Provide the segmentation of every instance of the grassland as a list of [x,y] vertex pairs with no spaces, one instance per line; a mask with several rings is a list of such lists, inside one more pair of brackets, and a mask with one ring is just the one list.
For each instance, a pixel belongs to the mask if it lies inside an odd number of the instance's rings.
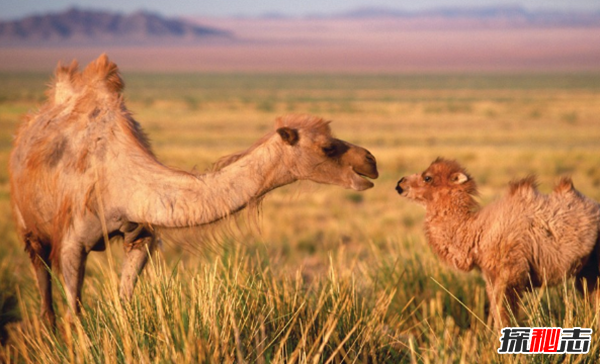
[[[259,233],[245,229],[223,242],[222,247],[192,254],[169,242],[144,273],[132,304],[121,306],[116,294],[121,244],[113,244],[108,254],[93,253],[88,264],[81,321],[71,325],[61,322],[56,332],[43,326],[37,316],[39,300],[28,259],[17,239],[10,213],[7,162],[11,146],[11,136],[21,116],[41,103],[48,74],[0,74],[0,327],[6,326],[5,342],[0,348],[0,361],[22,363],[93,362],[313,362],[317,363],[368,362],[482,363],[495,362],[594,362],[600,360],[600,347],[596,333],[588,356],[497,356],[498,334],[485,326],[487,305],[484,284],[477,272],[465,274],[442,265],[430,251],[422,233],[423,209],[398,197],[394,189],[398,177],[424,169],[437,155],[457,159],[466,166],[480,184],[482,204],[497,198],[511,179],[537,173],[543,191],[549,191],[559,176],[571,174],[579,190],[600,201],[600,74],[422,75],[368,75],[125,74],[127,104],[151,138],[157,156],[168,165],[203,171],[220,156],[246,147],[272,127],[275,116],[291,112],[316,114],[332,120],[336,136],[368,148],[377,157],[381,175],[373,189],[360,193],[333,187],[302,183],[276,190],[264,201]],[[516,319],[521,326],[590,327],[599,330],[598,308],[588,304],[575,292],[571,281],[562,286],[526,295],[522,315]],[[61,316],[66,311],[63,293],[56,289],[56,308]]]

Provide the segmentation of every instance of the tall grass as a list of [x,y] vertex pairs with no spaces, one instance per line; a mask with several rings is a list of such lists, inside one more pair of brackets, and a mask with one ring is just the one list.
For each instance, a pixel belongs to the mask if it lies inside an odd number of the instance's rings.
[[[204,267],[187,270],[178,265],[167,267],[160,256],[154,258],[131,303],[121,303],[113,285],[102,283],[114,281],[114,273],[106,270],[87,283],[98,288],[93,306],[87,305],[81,317],[74,325],[62,322],[56,332],[45,327],[36,316],[26,317],[25,324],[18,326],[14,333],[16,345],[5,353],[11,360],[29,362],[235,362],[322,361],[326,362],[384,360],[397,361],[407,355],[394,342],[400,336],[385,329],[385,320],[395,289],[379,291],[373,299],[364,297],[353,276],[343,280],[333,265],[326,277],[307,285],[301,274],[290,276],[274,273],[263,257],[246,256],[243,249],[237,249],[226,259],[217,259]],[[32,312],[30,307],[22,307],[23,311]]]
[[[99,272],[87,278],[83,314],[72,324],[61,320],[56,330],[47,327],[37,316],[37,301],[21,299],[22,323],[11,327],[9,345],[2,347],[0,353],[6,362],[40,363],[71,362],[123,363],[144,362],[315,362],[319,363],[362,362],[449,362],[528,362],[530,358],[494,354],[499,346],[498,335],[486,325],[487,306],[484,286],[477,274],[460,274],[441,267],[433,258],[419,261],[400,244],[390,242],[379,246],[372,244],[358,255],[343,250],[330,253],[326,273],[322,276],[308,278],[302,268],[291,274],[276,268],[264,250],[251,254],[246,247],[238,247],[199,266],[185,266],[178,262],[165,263],[162,254],[154,256],[130,303],[121,303],[116,288],[116,275],[107,262],[98,266]],[[523,300],[524,313],[517,323],[537,327],[598,327],[598,309],[578,296],[572,284],[567,282],[561,287],[537,291]],[[600,356],[600,345],[594,340],[588,356],[566,355],[536,356],[535,361],[551,363],[587,361]],[[58,293],[59,316],[66,310],[65,299]]]
[[[245,234],[206,255],[192,254],[172,242],[152,258],[129,304],[118,299],[118,271],[122,257],[117,241],[106,254],[91,254],[87,268],[81,317],[73,323],[64,322],[66,303],[60,285],[55,285],[55,304],[59,319],[57,329],[48,328],[38,317],[39,299],[28,258],[16,236],[10,213],[7,163],[13,131],[21,114],[39,103],[47,75],[0,75],[6,87],[0,92],[0,316],[0,327],[7,330],[0,351],[0,362],[19,363],[278,362],[309,363],[375,362],[446,363],[594,362],[600,360],[599,341],[593,340],[589,355],[498,356],[499,334],[487,326],[488,307],[484,283],[478,272],[461,273],[443,265],[429,250],[421,228],[423,210],[397,197],[393,187],[400,176],[423,170],[436,156],[455,158],[466,165],[479,183],[483,204],[498,197],[510,179],[536,172],[546,192],[561,174],[570,174],[581,192],[600,200],[600,105],[598,75],[487,75],[372,76],[312,75],[125,75],[128,105],[152,139],[157,156],[167,164],[202,171],[221,155],[243,149],[271,128],[274,117],[287,112],[313,112],[335,121],[332,126],[339,137],[369,148],[377,158],[381,174],[373,189],[360,194],[334,187],[303,184],[276,190],[264,201],[259,233]],[[562,286],[534,291],[523,298],[521,313],[512,324],[526,326],[599,327],[598,306],[587,302],[568,281]]]

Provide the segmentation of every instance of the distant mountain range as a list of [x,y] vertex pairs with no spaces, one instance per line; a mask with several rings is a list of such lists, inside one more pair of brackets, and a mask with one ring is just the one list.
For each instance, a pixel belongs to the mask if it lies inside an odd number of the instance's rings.
[[[519,6],[489,6],[485,7],[451,7],[437,8],[421,11],[407,11],[384,7],[361,7],[345,12],[330,14],[314,13],[304,18],[317,19],[354,19],[358,20],[379,19],[391,19],[411,21],[430,21],[434,19],[448,22],[457,21],[465,21],[494,24],[506,26],[518,26],[522,25],[537,26],[564,26],[587,27],[600,25],[600,10],[594,12],[541,10],[531,11]],[[259,17],[268,20],[297,19],[299,18],[279,13],[266,13]]]
[[571,11],[559,11],[543,10],[531,11],[519,6],[489,6],[485,7],[455,7],[439,8],[423,11],[411,12],[379,7],[369,7],[359,8],[332,16],[333,18],[356,19],[381,18],[428,19],[435,18],[449,20],[475,20],[493,22],[502,22],[506,25],[557,26],[571,26],[584,27],[600,25],[600,11],[593,12]]
[[[301,17],[293,17],[275,13],[270,13],[259,17],[225,18],[166,18],[158,14],[142,11],[129,14],[73,8],[60,13],[52,13],[30,16],[17,20],[0,22],[0,46],[41,45],[95,46],[146,45],[157,46],[183,44],[211,44],[235,41],[242,42],[249,37],[238,25],[250,21],[260,28],[263,22],[270,21],[297,23],[302,20],[308,21],[306,27],[312,27],[309,21],[333,22],[341,20],[352,22],[366,22],[381,27],[385,24],[391,29],[427,29],[442,30],[446,29],[537,28],[569,27],[574,28],[600,28],[600,12],[533,11],[517,6],[491,6],[481,7],[439,8],[425,11],[411,12],[388,8],[368,7],[336,14],[317,14]],[[286,34],[283,28],[265,36],[284,39]],[[221,25],[228,29],[221,29]]]
[[0,22],[0,44],[75,44],[88,45],[109,44],[113,45],[128,44],[138,44],[182,42],[193,42],[218,39],[231,39],[232,35],[226,31],[211,27],[200,26],[180,19],[168,19],[154,13],[141,11],[126,15],[119,13],[72,8],[64,12],[30,16],[19,20]]

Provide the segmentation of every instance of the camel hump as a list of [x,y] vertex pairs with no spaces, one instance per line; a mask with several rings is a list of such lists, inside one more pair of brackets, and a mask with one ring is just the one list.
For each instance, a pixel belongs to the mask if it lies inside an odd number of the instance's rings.
[[107,55],[104,53],[88,65],[83,72],[83,80],[87,87],[105,87],[107,91],[112,92],[121,93],[124,87],[124,84],[119,72],[117,65],[109,60]]
[[538,185],[536,175],[530,175],[525,178],[518,180],[513,181],[509,183],[509,195],[515,195],[525,193],[529,193],[535,191]]
[[76,60],[73,60],[70,65],[66,66],[59,62],[55,71],[55,76],[47,96],[56,104],[64,103],[67,100],[77,92],[77,86],[79,77],[78,68],[78,64]]
[[563,193],[573,191],[575,190],[573,182],[571,178],[572,177],[568,177],[564,176],[566,177],[561,177],[561,178],[556,186],[555,185],[554,192],[557,193]]

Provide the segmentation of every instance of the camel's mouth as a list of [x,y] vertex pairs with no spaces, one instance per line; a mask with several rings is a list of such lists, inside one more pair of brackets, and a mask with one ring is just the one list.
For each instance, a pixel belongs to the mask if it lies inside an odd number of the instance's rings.
[[377,179],[378,177],[378,172],[375,168],[373,171],[366,172],[354,170],[355,172],[355,173],[364,178]]
[[379,176],[376,163],[375,157],[367,151],[365,150],[365,155],[359,163],[355,163],[351,164],[352,176],[352,183],[351,188],[360,191],[368,189],[373,187],[375,185],[367,179],[375,179]]
[[373,179],[377,179],[379,175],[374,157],[371,156],[370,158],[367,158],[367,163],[360,165],[356,166],[352,166],[352,171],[361,177]]
[[375,179],[379,176],[376,170],[374,171],[366,172],[353,170],[354,174],[352,180],[352,188],[358,191],[360,191],[372,188],[375,184],[368,179]]

